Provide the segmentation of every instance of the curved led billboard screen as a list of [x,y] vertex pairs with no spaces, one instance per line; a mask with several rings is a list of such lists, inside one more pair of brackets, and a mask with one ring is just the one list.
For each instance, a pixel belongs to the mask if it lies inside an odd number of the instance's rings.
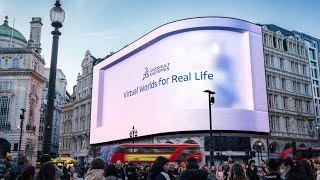
[[90,143],[93,144],[129,138],[129,133],[133,125],[138,130],[139,136],[170,132],[197,131],[209,130],[209,104],[208,95],[202,91],[207,90],[215,91],[215,102],[212,106],[212,130],[246,131],[268,133],[269,127],[262,42],[261,27],[245,21],[235,19],[206,17],[181,20],[164,25],[158,28],[129,45],[94,67]]

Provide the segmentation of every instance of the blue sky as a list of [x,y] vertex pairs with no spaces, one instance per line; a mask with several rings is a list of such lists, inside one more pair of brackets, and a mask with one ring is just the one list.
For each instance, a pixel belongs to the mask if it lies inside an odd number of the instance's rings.
[[[72,86],[76,84],[77,73],[81,72],[81,63],[84,57],[86,50],[90,50],[93,56],[98,58],[106,56],[110,52],[115,52],[135,40],[152,30],[161,25],[169,22],[185,18],[207,16],[221,16],[232,17],[242,19],[256,23],[269,24],[275,24],[289,30],[296,30],[320,38],[320,0],[266,0],[264,1],[256,0],[149,0],[61,0],[62,7],[66,13],[66,18],[61,29],[62,35],[60,39],[59,47],[58,68],[61,68],[67,77],[68,83],[67,89],[72,93]],[[5,14],[9,16],[9,22],[12,27],[13,18],[15,18],[15,28],[21,32],[29,40],[29,35],[30,27],[29,23],[32,17],[41,17],[43,20],[42,37],[41,41],[43,50],[42,53],[46,61],[46,67],[50,66],[52,38],[51,32],[52,30],[49,13],[56,0],[0,0],[0,17],[3,22]]]

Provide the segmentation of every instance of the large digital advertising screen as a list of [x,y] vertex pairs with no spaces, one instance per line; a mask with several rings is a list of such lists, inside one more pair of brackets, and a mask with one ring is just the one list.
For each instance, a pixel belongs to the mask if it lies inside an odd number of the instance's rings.
[[129,138],[129,133],[133,126],[138,130],[138,135],[143,136],[162,133],[209,130],[209,96],[203,90],[210,90],[215,92],[215,102],[212,106],[212,130],[243,131],[265,133],[269,133],[269,126],[265,79],[261,27],[245,21],[228,18],[218,18],[208,17],[181,20],[164,25],[144,36],[108,58],[94,67],[90,143],[94,144]]

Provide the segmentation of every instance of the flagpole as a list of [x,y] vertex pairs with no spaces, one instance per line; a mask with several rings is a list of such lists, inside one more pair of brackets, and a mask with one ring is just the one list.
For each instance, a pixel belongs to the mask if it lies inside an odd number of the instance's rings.
[[15,17],[13,20],[13,25],[10,39],[10,46],[13,47],[12,43],[13,33],[14,25],[15,21]]

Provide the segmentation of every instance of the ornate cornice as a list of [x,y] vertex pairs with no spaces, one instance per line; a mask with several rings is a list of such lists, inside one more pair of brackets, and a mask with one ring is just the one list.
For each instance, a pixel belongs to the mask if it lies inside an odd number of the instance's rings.
[[35,71],[30,69],[10,69],[8,70],[0,70],[0,76],[31,76],[38,80],[39,82],[43,84],[47,81],[46,78]]

